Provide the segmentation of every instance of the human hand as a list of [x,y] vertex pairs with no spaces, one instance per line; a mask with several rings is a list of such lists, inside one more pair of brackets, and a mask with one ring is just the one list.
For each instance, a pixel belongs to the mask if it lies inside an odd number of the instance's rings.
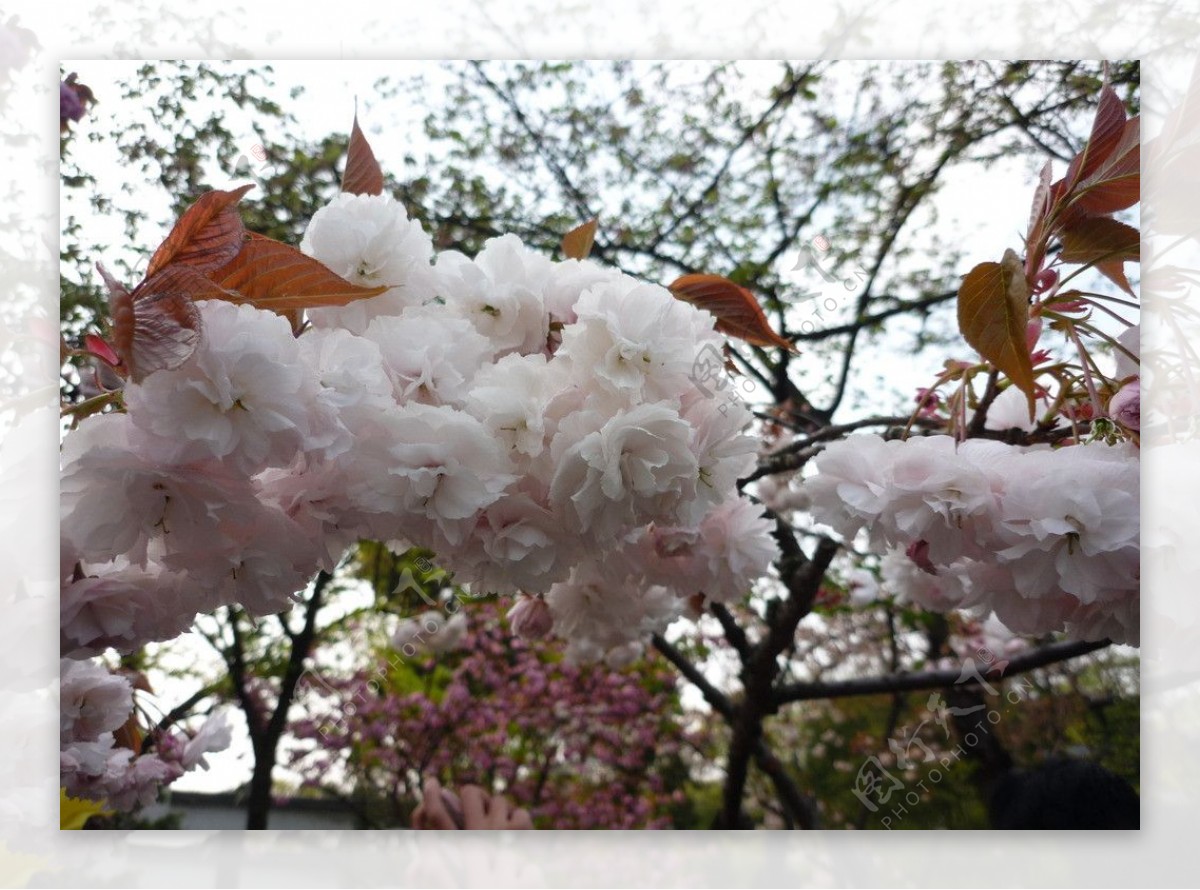
[[417,829],[518,830],[533,828],[532,820],[525,809],[512,809],[507,799],[500,795],[488,795],[480,787],[472,785],[464,786],[461,790],[461,801],[453,792],[442,788],[436,779],[430,778],[425,781],[423,801],[413,813],[412,826]]

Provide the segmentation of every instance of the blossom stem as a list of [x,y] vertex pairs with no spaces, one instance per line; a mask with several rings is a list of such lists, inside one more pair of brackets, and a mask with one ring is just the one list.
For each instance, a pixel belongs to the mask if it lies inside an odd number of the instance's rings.
[[73,417],[77,421],[100,411],[109,404],[119,404],[121,399],[121,390],[110,390],[75,404],[62,407],[60,413],[60,417]]
[[1074,322],[1067,320],[1065,327],[1067,333],[1079,353],[1083,377],[1093,409],[1093,417],[1105,416],[1104,409],[1099,398],[1092,375],[1090,358],[1078,335]]

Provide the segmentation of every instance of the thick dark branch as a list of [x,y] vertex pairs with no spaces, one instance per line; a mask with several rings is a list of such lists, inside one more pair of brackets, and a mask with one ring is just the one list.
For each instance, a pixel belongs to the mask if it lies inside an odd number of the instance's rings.
[[816,443],[841,438],[844,434],[868,427],[877,426],[889,426],[924,425],[936,425],[936,421],[925,421],[919,418],[914,422],[912,416],[876,416],[836,425],[832,425],[815,432],[803,439],[799,439],[767,455],[767,460],[802,450]]
[[659,634],[655,634],[652,638],[653,646],[679,670],[681,674],[701,691],[705,699],[713,709],[728,721],[733,719],[734,707],[728,697],[709,682],[700,670],[679,652],[672,644]]
[[988,373],[984,394],[980,397],[971,420],[967,427],[967,437],[977,437],[984,434],[988,412],[992,404],[1000,392],[998,384],[998,371],[994,368]]
[[333,576],[322,570],[314,581],[312,593],[305,604],[305,617],[302,629],[293,635],[289,632],[290,648],[287,666],[281,680],[277,701],[266,725],[257,736],[252,735],[255,761],[247,802],[247,828],[253,830],[267,829],[271,800],[272,777],[278,753],[278,745],[287,724],[287,719],[297,686],[304,670],[304,664],[315,640],[317,615],[323,604],[323,593]]
[[288,664],[281,684],[278,702],[269,722],[267,731],[269,738],[278,739],[282,734],[298,682],[303,673],[304,663],[310,653],[316,632],[316,617],[323,603],[323,592],[333,577],[329,572],[321,571],[314,583],[313,592],[305,605],[305,622],[300,632],[291,636],[291,647]]
[[825,573],[839,548],[839,543],[823,536],[817,540],[816,548],[810,560],[796,572],[782,578],[790,593],[780,608],[778,620],[772,622],[768,636],[756,647],[755,658],[764,670],[770,665],[773,680],[775,660],[794,639],[796,629],[799,623],[811,610]]
[[773,601],[768,607],[769,630],[766,636],[755,644],[743,666],[742,679],[745,694],[732,724],[733,732],[729,750],[719,825],[724,828],[744,828],[741,805],[748,773],[748,765],[762,741],[763,720],[776,710],[773,684],[779,672],[778,655],[793,642],[798,623],[811,609],[824,575],[838,548],[836,543],[825,537],[820,538],[811,558],[805,558],[789,528],[777,519],[777,535],[783,554],[779,562],[780,574],[788,592],[784,599]]
[[253,744],[257,745],[265,729],[262,720],[262,715],[257,703],[250,693],[247,682],[248,674],[245,656],[244,645],[238,623],[239,614],[237,609],[231,607],[227,611],[232,641],[228,650],[222,650],[222,655],[226,662],[236,695],[247,719],[247,726]]
[[798,570],[809,561],[797,541],[794,529],[782,517],[768,508],[764,508],[764,515],[775,522],[775,527],[772,533],[780,549],[781,556],[777,563],[781,576],[788,576]]
[[818,828],[816,809],[811,799],[804,795],[795,784],[782,763],[761,739],[754,752],[755,763],[771,781],[774,787],[785,812],[800,829],[811,830]]
[[[770,779],[789,819],[801,828],[811,829],[816,827],[816,812],[812,802],[800,792],[782,764],[760,737],[753,748],[753,756],[756,763]],[[716,689],[696,666],[689,661],[670,643],[657,634],[652,637],[654,647],[675,666],[685,678],[697,686],[710,706],[728,722],[732,724],[737,716],[737,708],[725,694]]]
[[[965,667],[840,681],[790,684],[776,689],[776,705],[797,701],[869,695],[907,691],[942,689],[956,685],[963,675]],[[1081,656],[1112,645],[1110,640],[1096,642],[1062,642],[1049,645],[1011,660],[997,679],[1002,679]],[[975,667],[981,675],[987,677],[990,665],[976,663]]]
[[276,617],[283,633],[285,637],[289,639],[294,645],[297,634],[291,630],[290,626],[288,625],[285,613],[280,613],[274,617]]
[[738,653],[743,664],[748,660],[752,647],[743,628],[738,623],[727,607],[720,603],[711,603],[710,610],[721,625],[727,640]]
[[[838,438],[848,432],[873,426],[892,426],[898,428],[902,425],[922,427],[939,425],[937,421],[924,418],[898,417],[880,417],[861,420],[823,428],[802,439],[798,439],[764,457],[758,467],[746,477],[738,480],[739,488],[763,477],[798,470],[827,447],[827,440]],[[885,431],[885,438],[892,438],[899,435],[898,431]]]

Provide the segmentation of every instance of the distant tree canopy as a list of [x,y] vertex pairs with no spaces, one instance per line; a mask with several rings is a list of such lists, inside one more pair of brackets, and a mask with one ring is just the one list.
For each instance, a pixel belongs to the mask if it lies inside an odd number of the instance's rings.
[[[936,226],[935,197],[948,171],[1012,156],[1065,163],[1078,148],[1105,69],[1099,62],[794,63],[448,63],[436,77],[408,81],[380,80],[370,129],[386,129],[389,102],[427,109],[422,137],[406,157],[386,165],[387,187],[433,233],[435,246],[474,254],[488,238],[511,232],[533,247],[553,254],[564,232],[590,218],[601,220],[592,258],[658,282],[698,271],[724,275],[756,292],[779,330],[813,356],[796,379],[789,359],[746,350],[746,366],[780,402],[828,420],[844,399],[856,351],[895,316],[925,317],[954,298],[962,257],[953,237]],[[63,221],[63,318],[79,328],[102,304],[93,265],[116,248],[146,256],[155,235],[204,188],[225,186],[252,170],[257,187],[241,205],[248,229],[297,244],[309,218],[336,193],[349,125],[331,120],[329,134],[301,133],[269,65],[152,62],[142,65],[121,96],[100,98],[105,108],[124,102],[151,115],[119,115],[120,128],[86,137],[113,141],[129,168],[120,190],[75,165],[68,141],[64,145],[64,186],[86,197],[88,211],[124,221],[125,244],[97,242],[82,210],[70,209]],[[801,327],[793,308],[813,296],[781,273],[797,261],[801,244],[818,235],[829,241],[822,268],[842,279],[861,269],[852,308],[834,321],[811,320]],[[1134,114],[1138,108],[1138,62],[1110,62],[1107,74]],[[921,326],[912,348],[950,333],[945,325]],[[148,218],[146,185],[164,199],[162,218]],[[238,128],[253,133],[265,158],[253,158]]]

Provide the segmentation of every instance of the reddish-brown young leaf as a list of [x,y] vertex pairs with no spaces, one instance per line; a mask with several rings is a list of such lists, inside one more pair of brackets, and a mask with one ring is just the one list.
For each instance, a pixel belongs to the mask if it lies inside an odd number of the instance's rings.
[[1050,209],[1051,189],[1051,176],[1052,170],[1051,163],[1048,159],[1042,169],[1039,178],[1039,182],[1033,197],[1028,231],[1031,237],[1035,235]]
[[121,359],[107,342],[94,333],[87,333],[84,337],[83,342],[85,351],[98,358],[111,367],[115,367],[121,364]]
[[1058,196],[1051,181],[1052,165],[1048,160],[1041,170],[1038,186],[1035,191],[1031,207],[1029,223],[1026,236],[1026,271],[1031,276],[1037,273],[1044,261],[1049,241],[1046,229]]
[[154,690],[147,676],[144,672],[136,670],[127,670],[123,669],[119,672],[126,677],[130,682],[133,689],[143,691],[151,695],[154,695]]
[[342,192],[357,195],[382,195],[384,183],[382,170],[368,142],[359,125],[355,114],[348,150],[346,165],[342,180]]
[[190,266],[200,272],[209,272],[230,262],[240,249],[245,229],[235,206],[245,193],[255,186],[248,184],[232,191],[214,190],[204,194],[184,212],[168,236],[151,257],[146,274],[147,279],[171,264]]
[[588,257],[592,249],[598,225],[598,218],[594,218],[570,230],[562,239],[561,248],[564,256],[571,259],[582,260]]
[[213,274],[214,279],[221,289],[232,293],[222,298],[282,313],[303,309],[330,306],[340,306],[384,293],[389,286],[364,287],[350,283],[318,261],[279,241],[251,233],[233,261]]
[[138,721],[137,714],[133,712],[122,726],[113,731],[113,743],[116,748],[122,748],[132,750],[135,756],[141,753],[144,735]]
[[1137,229],[1109,217],[1087,217],[1061,233],[1063,242],[1061,257],[1066,263],[1095,264],[1095,268],[1128,293],[1134,293],[1124,273],[1124,262],[1129,261],[1138,261],[1140,256],[1140,234]]
[[1088,176],[1077,184],[1071,201],[1070,216],[1064,217],[1064,222],[1069,224],[1077,216],[1110,214],[1131,207],[1140,200],[1140,120],[1136,117],[1127,121],[1121,139],[1105,161]]
[[959,329],[968,343],[1009,378],[1026,395],[1031,419],[1035,411],[1035,384],[1031,359],[1026,342],[1026,329],[1028,321],[1030,289],[1024,275],[1023,265],[1015,252],[1009,249],[1000,263],[990,262],[981,263],[965,275],[958,294],[957,306]]
[[795,346],[778,335],[771,327],[756,299],[750,291],[721,276],[702,274],[683,275],[668,286],[676,298],[709,312],[717,318],[716,327],[717,331],[755,345],[781,348],[797,352]]
[[1090,176],[1107,160],[1121,140],[1126,128],[1126,115],[1124,105],[1111,87],[1106,84],[1102,90],[1091,133],[1086,144],[1070,164],[1065,179],[1068,189]]
[[98,269],[109,290],[112,346],[121,361],[122,371],[135,384],[157,370],[177,368],[190,357],[200,339],[201,319],[193,300],[220,289],[197,271],[187,266],[170,266],[149,277],[130,293],[98,265]]

